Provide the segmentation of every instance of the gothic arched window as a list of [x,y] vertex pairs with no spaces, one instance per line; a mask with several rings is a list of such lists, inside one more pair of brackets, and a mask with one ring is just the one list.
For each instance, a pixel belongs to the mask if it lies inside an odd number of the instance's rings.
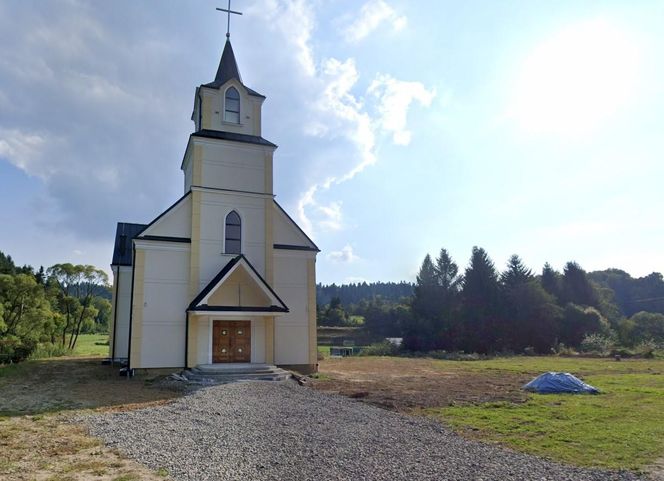
[[234,87],[231,87],[226,90],[225,96],[224,113],[224,120],[227,122],[240,123],[240,96],[238,92]]
[[225,225],[225,235],[224,252],[227,254],[241,254],[241,219],[236,211],[232,211],[226,216]]

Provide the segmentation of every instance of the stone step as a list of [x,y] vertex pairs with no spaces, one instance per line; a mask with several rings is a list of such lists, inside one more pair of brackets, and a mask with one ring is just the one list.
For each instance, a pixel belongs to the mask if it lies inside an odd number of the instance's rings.
[[194,368],[190,369],[191,372],[202,375],[213,376],[220,376],[236,374],[272,373],[282,371],[277,368],[271,368],[250,369],[242,368],[233,369],[215,370],[203,370],[198,368]]
[[272,365],[260,364],[221,364],[219,365],[200,365],[194,368],[183,371],[182,375],[192,382],[208,384],[217,384],[247,380],[276,381],[285,381],[291,377],[291,373]]

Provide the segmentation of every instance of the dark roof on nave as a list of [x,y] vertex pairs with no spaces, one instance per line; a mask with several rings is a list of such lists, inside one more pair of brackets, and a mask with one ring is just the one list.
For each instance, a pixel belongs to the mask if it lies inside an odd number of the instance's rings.
[[128,223],[119,222],[117,225],[112,261],[111,265],[126,266],[131,266],[133,262],[133,258],[132,240],[148,226],[144,224]]

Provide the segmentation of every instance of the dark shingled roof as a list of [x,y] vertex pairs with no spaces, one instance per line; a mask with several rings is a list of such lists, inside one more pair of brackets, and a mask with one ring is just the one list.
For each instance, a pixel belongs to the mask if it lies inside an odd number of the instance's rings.
[[259,136],[250,135],[231,132],[203,129],[190,135],[195,137],[216,138],[216,139],[234,141],[262,145],[266,146],[277,147],[275,144]]
[[131,266],[133,262],[132,241],[146,226],[145,224],[125,223],[119,222],[117,225],[112,261],[111,265],[126,266]]
[[245,86],[242,82],[237,64],[231,44],[229,39],[227,38],[214,81],[203,85],[205,87],[218,88],[227,82],[232,79],[237,79],[245,88],[249,95],[265,98],[263,95]]

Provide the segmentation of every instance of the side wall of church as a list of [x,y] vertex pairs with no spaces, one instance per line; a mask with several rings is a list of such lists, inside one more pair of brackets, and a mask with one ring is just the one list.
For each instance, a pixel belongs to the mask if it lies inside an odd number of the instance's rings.
[[109,350],[109,357],[113,358],[114,344],[115,346],[115,359],[126,359],[128,351],[129,327],[131,296],[132,266],[113,266],[113,295],[111,300],[112,310],[112,324],[110,327]]
[[274,249],[274,289],[289,308],[290,312],[284,315],[275,318],[275,344],[274,363],[280,365],[313,365],[317,363],[316,330],[315,277],[315,252],[290,250]]
[[131,340],[132,357],[130,362],[132,368],[151,368],[184,367],[186,315],[185,310],[190,301],[189,296],[189,277],[190,245],[183,243],[161,242],[135,240],[136,252],[134,283],[133,313]]

